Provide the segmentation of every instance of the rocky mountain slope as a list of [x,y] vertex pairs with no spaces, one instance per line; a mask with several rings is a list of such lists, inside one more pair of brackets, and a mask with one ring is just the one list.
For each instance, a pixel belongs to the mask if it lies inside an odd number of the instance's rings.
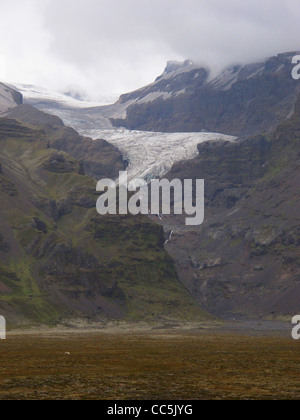
[[[99,142],[98,146],[91,145],[89,140],[81,137],[72,130],[65,128],[59,119],[47,116],[27,107],[18,107],[12,113],[32,123],[6,117],[0,119],[0,198],[1,202],[0,221],[0,312],[11,323],[31,322],[54,323],[68,318],[99,319],[157,320],[162,319],[202,319],[206,318],[185,287],[179,282],[173,261],[164,250],[164,234],[162,228],[145,217],[123,217],[113,216],[101,217],[96,213],[95,204],[97,198],[94,179],[83,173],[86,166],[92,173],[94,167],[87,165],[83,144],[87,144],[90,158],[96,153],[99,158],[107,152],[108,144]],[[107,176],[102,168],[102,175]]]
[[261,62],[243,66],[238,65],[227,68],[218,75],[213,75],[207,68],[200,68],[191,62],[179,63],[169,63],[164,73],[153,84],[131,93],[121,96],[115,107],[115,111],[121,111],[119,118],[114,117],[112,112],[112,122],[116,125],[132,129],[169,132],[204,131],[218,132],[239,136],[251,135],[276,128],[279,121],[283,121],[292,113],[300,85],[291,77],[292,67],[292,57],[297,53],[285,53]]
[[124,127],[131,130],[166,132],[195,132],[204,131],[221,133],[236,136],[248,136],[276,128],[279,122],[292,115],[297,96],[300,91],[299,84],[290,76],[293,68],[292,58],[297,52],[291,52],[272,57],[263,61],[246,65],[233,65],[220,72],[213,71],[195,64],[188,60],[182,63],[169,62],[164,72],[154,83],[130,93],[122,95],[116,103],[109,105],[95,106],[83,102],[67,99],[60,94],[46,93],[39,88],[20,86],[24,95],[24,102],[34,106],[43,111],[50,112],[62,118],[64,122],[80,132],[91,130],[111,129],[115,127]]
[[49,146],[57,150],[69,153],[75,158],[81,162],[84,173],[98,180],[102,178],[107,177],[114,179],[118,177],[120,171],[125,170],[127,164],[123,159],[122,155],[118,149],[103,139],[98,139],[96,142],[89,138],[81,136],[72,128],[65,126],[63,122],[59,117],[42,112],[31,106],[23,104],[6,113],[6,117],[20,120],[26,123],[32,124],[43,129],[45,132],[49,141]]
[[18,105],[22,104],[22,94],[20,93],[16,90],[2,83],[0,83],[0,115],[8,110],[13,108]]
[[204,308],[219,316],[255,316],[292,315],[299,312],[300,288],[300,219],[299,215],[300,201],[300,97],[292,118],[283,123],[271,134],[254,136],[239,142],[204,143],[199,145],[199,157],[190,161],[176,164],[168,175],[168,179],[181,178],[206,179],[206,215],[204,224],[198,228],[186,228],[181,218],[172,216],[163,220],[166,230],[175,230],[167,247],[176,262],[180,278]]
[[[299,150],[300,116],[299,83],[291,78],[291,53],[277,56],[255,65],[234,66],[215,76],[188,61],[182,64],[170,62],[162,76],[151,85],[121,97],[116,105],[75,110],[62,110],[72,124],[84,132],[107,133],[107,140],[114,141],[126,155],[126,147],[136,147],[135,136],[140,138],[141,155],[151,168],[146,170],[140,165],[138,174],[146,177],[153,172],[163,173],[169,169],[178,151],[185,158],[190,158],[199,135],[198,156],[188,161],[177,162],[166,176],[171,179],[204,178],[206,183],[206,215],[204,224],[199,227],[185,227],[183,217],[165,216],[161,226],[157,226],[158,218],[102,217],[95,216],[94,181],[88,175],[96,179],[107,176],[113,179],[125,164],[119,150],[104,140],[94,142],[64,125],[60,118],[50,116],[26,104],[16,107],[0,120],[4,127],[0,131],[1,150],[0,157],[1,168],[0,199],[4,204],[0,214],[2,222],[1,238],[0,312],[44,321],[67,317],[151,319],[166,318],[196,319],[204,316],[198,306],[219,317],[293,315],[299,311],[299,249],[300,241]],[[141,130],[182,132],[173,136],[175,152],[159,144],[169,142],[168,134],[109,130],[105,131],[100,128],[111,128],[113,124]],[[189,136],[183,132],[204,130],[239,135],[238,141],[222,137],[216,142],[203,142],[202,133]],[[161,151],[167,162],[165,166],[154,156]],[[173,259],[163,249],[167,237],[166,249]],[[142,141],[152,143],[143,147]]]
[[235,137],[223,135],[218,133],[205,133],[201,132],[195,133],[167,133],[121,130],[89,130],[85,133],[95,139],[100,138],[104,138],[112,145],[118,148],[128,163],[127,171],[129,180],[140,178],[148,180],[164,176],[172,167],[174,163],[190,159],[198,156],[198,150],[197,146],[201,143],[207,141],[218,141],[222,140],[235,141]]
[[93,141],[89,138],[81,136],[73,129],[65,126],[59,117],[45,113],[27,104],[23,104],[4,114],[5,116],[41,127],[46,131],[51,147],[70,153],[82,163],[85,174],[89,175],[98,180],[105,176],[114,179],[118,177],[120,171],[127,167],[129,179],[158,177],[163,175],[170,170],[174,163],[183,160],[188,160],[198,155],[197,145],[205,141],[218,141],[223,140],[234,141],[236,138],[217,133],[166,133],[133,131],[118,129],[111,129],[83,130],[85,134],[97,141]]

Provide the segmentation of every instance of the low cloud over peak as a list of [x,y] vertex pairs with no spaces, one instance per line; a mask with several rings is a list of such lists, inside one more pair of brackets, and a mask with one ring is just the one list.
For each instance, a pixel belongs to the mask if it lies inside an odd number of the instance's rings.
[[80,0],[73,1],[68,0],[2,0],[0,19],[0,77],[8,80],[42,85],[65,92],[67,86],[77,86],[87,92],[92,99],[96,99],[103,94],[125,92],[135,89],[153,81],[164,70],[167,60],[183,60],[188,58],[199,64],[219,68],[235,62],[247,63],[286,51],[299,50],[300,40],[300,10],[298,0],[252,0],[248,3],[237,0]]

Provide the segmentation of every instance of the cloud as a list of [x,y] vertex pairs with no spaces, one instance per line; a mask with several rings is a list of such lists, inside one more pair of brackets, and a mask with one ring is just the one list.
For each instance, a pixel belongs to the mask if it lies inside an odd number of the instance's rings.
[[103,94],[120,93],[132,90],[152,81],[162,71],[167,60],[189,58],[201,64],[219,67],[235,62],[250,62],[285,51],[299,50],[300,40],[300,10],[298,0],[252,0],[248,2],[236,0],[44,0],[2,0],[0,20],[0,71],[4,73],[3,57],[5,58],[7,80],[39,84],[61,90],[76,85],[87,91],[94,100]]

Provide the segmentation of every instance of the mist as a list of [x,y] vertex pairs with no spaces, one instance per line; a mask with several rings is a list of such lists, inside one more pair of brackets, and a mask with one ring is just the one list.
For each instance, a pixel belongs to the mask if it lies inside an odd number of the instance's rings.
[[183,60],[188,58],[199,64],[218,69],[232,63],[245,63],[259,60],[283,52],[300,50],[300,10],[298,0],[252,0],[248,3],[237,0],[78,0],[2,0],[0,20],[0,80],[5,81],[40,85],[63,92],[78,90],[82,96],[95,100],[104,95],[115,95],[133,90],[151,82],[162,72],[168,60]]

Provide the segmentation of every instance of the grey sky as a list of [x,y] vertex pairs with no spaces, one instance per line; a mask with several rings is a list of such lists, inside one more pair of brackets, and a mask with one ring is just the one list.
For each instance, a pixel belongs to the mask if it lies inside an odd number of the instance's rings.
[[1,0],[0,11],[0,78],[4,79],[4,67],[6,67],[6,80],[37,84],[54,89],[63,90],[71,85],[80,86],[95,100],[103,94],[113,94],[126,92],[142,86],[150,82],[163,71],[166,61],[170,59],[180,60],[189,58],[201,64],[219,67],[235,62],[248,62],[282,52],[300,49],[300,13],[299,0],[252,0],[245,2],[238,0]]

